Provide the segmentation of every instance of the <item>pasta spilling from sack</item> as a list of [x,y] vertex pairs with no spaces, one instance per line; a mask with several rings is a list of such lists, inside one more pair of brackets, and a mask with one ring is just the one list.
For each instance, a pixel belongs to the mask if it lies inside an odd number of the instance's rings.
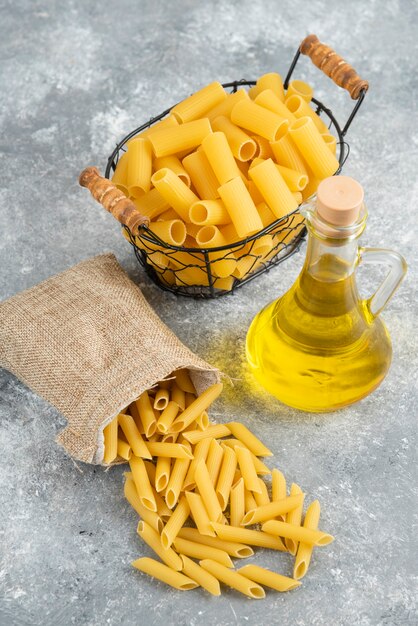
[[[146,254],[147,261],[159,274],[162,282],[168,285],[210,285],[225,290],[232,289],[234,283],[253,273],[291,244],[303,229],[303,218],[297,211],[298,205],[312,195],[322,179],[334,174],[339,167],[336,151],[336,139],[311,105],[313,89],[301,80],[292,81],[285,93],[280,75],[271,73],[261,76],[253,87],[229,93],[217,82],[213,82],[172,108],[168,116],[129,140],[126,145],[127,150],[119,159],[112,180],[117,187],[132,199],[139,211],[150,219],[150,230],[162,241],[161,246],[143,236],[136,237],[131,241]],[[254,248],[256,239],[247,240],[278,220],[283,220],[272,230],[269,246],[261,251]],[[200,251],[214,248],[225,247],[206,256]],[[206,237],[208,225],[212,228],[213,237]],[[179,252],[177,247],[185,247],[189,252]],[[206,266],[210,261],[210,276]],[[124,230],[126,238],[132,237]]]
[[[127,461],[131,470],[125,474],[124,494],[140,518],[136,532],[160,560],[143,556],[132,563],[135,568],[179,590],[185,590],[201,587],[213,595],[220,595],[220,582],[252,598],[259,599],[265,596],[264,586],[282,592],[298,587],[310,564],[314,547],[324,546],[333,541],[333,536],[319,529],[320,507],[318,500],[311,502],[303,516],[305,494],[298,485],[292,484],[288,493],[284,474],[278,469],[270,470],[259,457],[272,456],[272,452],[241,422],[218,424],[209,422],[207,409],[222,391],[222,383],[214,384],[198,396],[187,370],[178,370],[170,377],[144,393],[104,428],[104,462]],[[253,556],[254,545],[294,555],[293,576],[288,576],[251,564],[236,569],[231,558],[241,559]],[[271,490],[264,480],[266,476],[271,477]]]

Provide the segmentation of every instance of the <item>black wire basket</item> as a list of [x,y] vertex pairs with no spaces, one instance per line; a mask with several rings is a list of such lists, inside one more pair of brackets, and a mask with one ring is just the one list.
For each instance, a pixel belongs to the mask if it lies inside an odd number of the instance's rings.
[[[208,248],[187,247],[171,245],[161,240],[146,226],[142,226],[138,235],[134,236],[126,226],[123,227],[125,236],[132,245],[137,259],[153,282],[163,289],[179,295],[197,298],[214,298],[230,293],[279,264],[299,250],[305,237],[306,231],[301,214],[296,210],[275,221],[260,231],[237,242],[220,247]],[[345,125],[341,127],[331,110],[315,98],[311,98],[316,107],[316,113],[324,119],[329,130],[337,139],[337,156],[339,163],[339,168],[335,174],[339,174],[349,154],[349,144],[344,140],[348,129],[364,99],[368,86],[366,81],[361,81],[353,69],[330,48],[320,43],[315,36],[311,35],[300,45],[289,68],[284,84],[286,90],[301,53],[308,54],[316,65],[341,86],[350,90],[350,85],[344,82],[344,77],[332,75],[327,69],[327,62],[332,56],[333,65],[341,70],[341,63],[346,65],[351,79],[355,78],[362,88],[352,97],[356,99],[356,103]],[[126,150],[126,144],[131,139],[168,115],[173,107],[172,106],[131,132],[118,143],[108,160],[105,174],[106,178],[111,178],[120,157]],[[238,275],[218,276],[217,264],[233,258],[240,264],[242,277]],[[303,44],[312,36],[322,48],[320,58],[315,59],[313,54],[304,51]],[[254,86],[257,81],[241,79],[222,84],[224,88],[233,92],[242,86]],[[269,238],[269,245],[264,247],[262,242]]]

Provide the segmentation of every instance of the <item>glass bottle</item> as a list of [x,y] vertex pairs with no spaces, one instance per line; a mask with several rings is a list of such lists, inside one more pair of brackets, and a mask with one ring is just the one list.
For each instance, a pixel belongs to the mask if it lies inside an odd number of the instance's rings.
[[[397,253],[389,250],[358,247],[358,239],[365,228],[367,215],[363,200],[363,189],[359,183],[347,176],[333,176],[322,181],[313,200],[300,207],[308,228],[308,243],[305,263],[299,276],[289,291],[259,312],[252,322],[247,335],[246,352],[249,365],[256,379],[272,394],[284,403],[302,410],[314,412],[332,411],[362,399],[381,383],[389,369],[392,353],[390,336],[379,315],[405,275],[407,267],[404,259]],[[389,272],[372,297],[361,300],[356,286],[355,271],[360,263],[382,263],[388,265]]]

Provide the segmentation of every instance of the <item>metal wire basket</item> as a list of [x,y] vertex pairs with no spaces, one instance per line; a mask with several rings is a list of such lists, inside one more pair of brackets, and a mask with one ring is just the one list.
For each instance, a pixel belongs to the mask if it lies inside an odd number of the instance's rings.
[[[132,245],[137,259],[153,282],[163,289],[179,295],[197,298],[215,298],[234,291],[263,273],[278,265],[299,250],[306,232],[300,212],[296,210],[275,221],[260,231],[237,242],[220,247],[210,248],[193,248],[171,245],[161,240],[146,226],[142,226],[138,235],[134,236],[127,226],[123,227],[125,236]],[[354,70],[330,48],[320,43],[316,36],[310,35],[300,45],[291,64],[284,83],[286,90],[301,53],[309,55],[313,62],[340,86],[347,89],[356,103],[345,125],[341,127],[331,110],[315,98],[311,98],[316,107],[316,113],[326,119],[327,126],[337,139],[337,156],[340,166],[335,174],[339,174],[349,154],[349,146],[344,138],[364,98],[369,84],[360,79]],[[129,140],[170,113],[171,107],[131,132],[118,143],[108,160],[105,176],[110,178]],[[219,277],[216,264],[232,258],[236,259],[245,270],[241,275]],[[255,85],[256,81],[243,79],[222,84],[224,88],[234,93],[239,87]],[[271,237],[269,249],[263,250],[262,241],[266,235]]]

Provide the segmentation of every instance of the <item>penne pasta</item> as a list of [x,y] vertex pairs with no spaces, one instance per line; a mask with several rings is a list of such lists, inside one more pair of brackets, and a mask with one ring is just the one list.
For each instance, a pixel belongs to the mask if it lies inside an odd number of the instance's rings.
[[168,506],[171,510],[175,506],[179,498],[188,469],[190,465],[190,459],[176,459],[173,466],[167,486],[165,494],[165,498]]
[[208,513],[203,502],[202,498],[199,494],[189,491],[185,491],[185,496],[189,505],[192,516],[195,523],[200,534],[203,535],[215,536],[209,517]]
[[231,222],[231,218],[222,201],[218,199],[219,200],[201,200],[195,203],[190,207],[189,214],[189,220],[196,225],[216,225],[227,224]]
[[152,458],[148,448],[140,433],[132,416],[127,414],[118,414],[118,422],[125,436],[127,441],[132,449],[134,454],[138,457],[148,459]]
[[179,153],[187,150],[191,150],[200,145],[205,137],[212,132],[208,118],[203,118],[176,126],[158,129],[148,135],[148,138],[152,145],[154,153],[156,157],[161,157]]
[[163,547],[159,534],[150,526],[143,521],[139,521],[137,528],[137,533],[144,541],[161,559],[165,564],[174,570],[178,571],[181,570],[182,564],[180,557],[174,550],[169,547]]
[[254,492],[253,495],[257,505],[257,507],[261,507],[270,504],[270,500],[267,487],[264,481],[260,478],[258,478],[258,480],[261,491],[260,493]]
[[[176,403],[179,408],[180,411],[184,411],[184,410],[186,406],[186,399],[185,392],[178,386],[176,382],[173,382],[171,389],[171,400]],[[178,258],[178,255],[176,255],[176,258]]]
[[191,184],[191,180],[189,175],[182,164],[180,160],[177,156],[173,155],[163,157],[155,158],[153,162],[153,168],[154,172],[164,168],[170,169],[172,171],[190,188]]
[[117,443],[117,455],[125,460],[129,461],[132,455],[132,450],[129,444],[125,441],[120,438],[118,438]]
[[208,546],[201,543],[186,539],[177,536],[174,542],[175,548],[178,553],[197,559],[203,559],[210,558],[229,568],[233,568],[233,563],[228,553],[218,548]]
[[210,444],[206,462],[206,465],[208,470],[209,476],[213,486],[215,486],[218,478],[221,466],[224,453],[224,449],[220,445],[216,439],[212,439]]
[[195,470],[195,482],[201,496],[209,518],[211,522],[217,522],[221,520],[223,516],[221,508],[209,475],[209,473],[205,461],[201,460],[197,464]]
[[245,495],[244,482],[242,476],[232,487],[230,493],[230,525],[232,526],[239,527],[245,514]]
[[140,420],[143,426],[145,436],[148,438],[154,434],[156,430],[156,418],[155,413],[152,407],[147,391],[144,391],[136,402],[135,404],[139,414]]
[[233,155],[237,160],[245,162],[254,158],[257,148],[256,142],[241,129],[230,121],[229,117],[223,116],[219,116],[213,120],[212,127],[215,132],[221,132],[225,135]]
[[227,425],[223,424],[214,424],[209,426],[203,431],[199,430],[195,430],[189,431],[184,433],[184,437],[193,445],[194,445],[206,438],[217,439],[230,435],[231,433]]
[[157,428],[158,432],[165,434],[167,433],[172,423],[178,414],[180,409],[177,403],[172,400],[168,403],[166,408],[162,411],[157,422]]
[[231,541],[238,543],[242,543],[282,551],[286,551],[286,548],[278,536],[275,536],[262,531],[252,530],[230,526],[212,522],[211,524],[217,536],[222,540]]
[[253,564],[252,564],[241,567],[237,572],[253,581],[281,592],[289,591],[298,587],[301,583],[298,581],[288,577],[284,576],[272,571]]
[[204,117],[206,113],[221,103],[227,98],[227,94],[221,84],[215,81],[196,92],[176,105],[171,109],[171,113],[181,124]]
[[303,494],[296,494],[277,501],[273,501],[261,506],[247,512],[242,521],[242,526],[250,525],[268,520],[270,520],[275,517],[291,511],[300,506],[301,502],[303,503]]
[[190,512],[190,507],[184,494],[181,498],[164,528],[161,534],[161,542],[164,549],[168,550],[175,539],[179,531],[182,527],[189,516]]
[[[178,571],[176,571],[166,565],[148,557],[142,557],[132,562],[132,566],[141,571],[179,590],[188,590],[193,589],[199,586],[198,583]],[[183,563],[180,558],[182,568]]]
[[[194,457],[190,464],[189,469],[184,482],[183,489],[185,490],[189,490],[195,487],[194,474],[197,463],[201,460],[207,461],[206,460],[209,449],[211,438],[204,438],[198,442],[193,451]],[[184,437],[187,439],[187,435],[189,435],[189,433],[185,433]],[[194,441],[190,443],[194,445]],[[190,431],[190,434],[194,431]]]
[[289,83],[285,99],[287,104],[290,97],[296,95],[304,99],[308,103],[310,102],[313,96],[313,90],[311,86],[307,83],[303,81],[299,80],[293,80]]
[[253,200],[245,185],[240,177],[236,177],[218,188],[220,196],[226,207],[238,236],[242,238],[254,233],[262,229],[262,223]]
[[104,454],[103,461],[105,464],[109,464],[115,460],[118,453],[118,417],[115,417],[110,423],[105,426],[103,430],[104,446]]
[[250,450],[254,455],[259,456],[272,456],[273,454],[270,449],[265,446],[244,424],[236,422],[228,422],[227,426],[234,437],[244,444],[244,446]]
[[292,124],[289,130],[289,134],[303,156],[315,177],[322,179],[332,175],[339,169],[339,162],[325,144],[321,135],[310,117],[302,117]]
[[154,173],[151,178],[151,182],[157,189],[161,195],[176,212],[183,221],[188,221],[188,218],[190,206],[199,200],[195,193],[171,170],[166,167]]
[[263,531],[264,531],[270,534],[278,535],[287,539],[291,539],[296,543],[301,542],[316,546],[325,546],[332,542],[335,539],[330,535],[324,532],[285,522],[276,520],[269,520],[262,525]]
[[219,581],[213,576],[196,563],[183,554],[180,555],[183,563],[182,571],[193,580],[194,580],[203,588],[213,595],[217,596],[221,595]]
[[186,393],[197,394],[193,383],[191,379],[189,371],[186,369],[180,369],[175,371],[176,383],[179,388]]
[[218,383],[209,387],[189,406],[176,418],[172,425],[172,429],[175,433],[183,430],[190,424],[219,396],[223,388],[222,383]]
[[[295,579],[300,579],[305,575],[308,569],[313,551],[313,544],[306,543],[301,541],[299,544],[294,564],[293,574]],[[320,516],[320,503],[316,500],[310,504],[306,512],[303,527],[312,530],[317,530]]]
[[169,391],[165,389],[157,389],[154,399],[153,408],[159,410],[164,410],[167,406],[169,402]]
[[157,507],[152,489],[143,459],[139,457],[132,456],[129,462],[130,467],[132,472],[132,476],[142,505],[151,511],[157,512]]
[[[215,491],[223,512],[225,510],[228,504],[230,494],[237,464],[237,460],[236,455],[233,449],[228,447],[225,447],[222,459],[221,457],[222,463],[220,469]],[[209,465],[209,459],[208,461],[208,467]]]
[[141,196],[150,190],[151,183],[152,163],[152,154],[151,145],[146,138],[137,137],[130,140],[127,153],[128,157],[127,177],[126,179],[129,195],[136,198]]
[[134,481],[132,477],[126,477],[124,485],[124,493],[125,497],[129,503],[143,520],[159,534],[162,532],[163,527],[163,523],[157,512],[151,511],[148,508],[144,507],[139,497]]
[[[271,474],[271,470],[257,457],[250,451],[251,456],[253,464],[256,470],[256,473],[260,475],[266,475]],[[227,439],[222,441],[223,445],[226,445],[235,448],[236,446],[245,447],[243,443],[237,439]]]
[[[203,430],[207,429],[209,425],[209,417],[206,411],[203,411],[200,416],[199,415],[196,419],[196,423],[199,428]],[[191,429],[191,426],[187,427]]]
[[155,482],[155,487],[157,492],[161,492],[165,490],[168,484],[170,476],[171,468],[171,457],[158,457],[156,465]]
[[261,491],[259,484],[257,475],[252,459],[250,451],[246,448],[237,446],[236,445],[235,450],[239,467],[243,478],[245,486],[248,490],[253,491],[260,493]]
[[[272,501],[277,501],[286,498],[287,493],[286,490],[286,480],[282,472],[277,469],[273,469],[272,474]],[[286,515],[284,514],[277,517],[280,519],[285,520]]]
[[251,491],[244,487],[244,498],[245,512],[253,511],[257,508],[257,504],[253,495]]
[[271,141],[277,141],[287,133],[289,126],[288,120],[257,104],[249,100],[240,100],[234,107],[231,113],[231,119],[233,123],[251,132],[261,136]]
[[202,567],[222,582],[251,598],[260,599],[265,597],[265,593],[262,587],[242,576],[235,571],[230,569],[211,559],[205,559],[199,562]]
[[217,548],[236,558],[246,558],[253,555],[254,553],[251,547],[236,542],[220,540],[213,531],[213,536],[203,535],[196,529],[184,527],[179,532],[178,537],[206,545],[213,548]]
[[274,214],[278,219],[288,214],[297,209],[298,204],[286,184],[282,176],[274,163],[270,158],[249,169],[249,176],[254,182],[266,202]]
[[[290,496],[302,496],[300,504],[292,510],[286,515],[286,522],[293,525],[300,526],[302,517],[303,505],[304,499],[304,495],[300,487],[296,484],[292,483],[290,490]],[[297,551],[297,544],[292,537],[287,537],[285,541],[286,546],[291,554],[295,555]]]
[[160,456],[173,458],[188,459],[192,459],[193,455],[187,446],[183,444],[172,443],[158,442],[148,442],[148,448],[152,456]]

